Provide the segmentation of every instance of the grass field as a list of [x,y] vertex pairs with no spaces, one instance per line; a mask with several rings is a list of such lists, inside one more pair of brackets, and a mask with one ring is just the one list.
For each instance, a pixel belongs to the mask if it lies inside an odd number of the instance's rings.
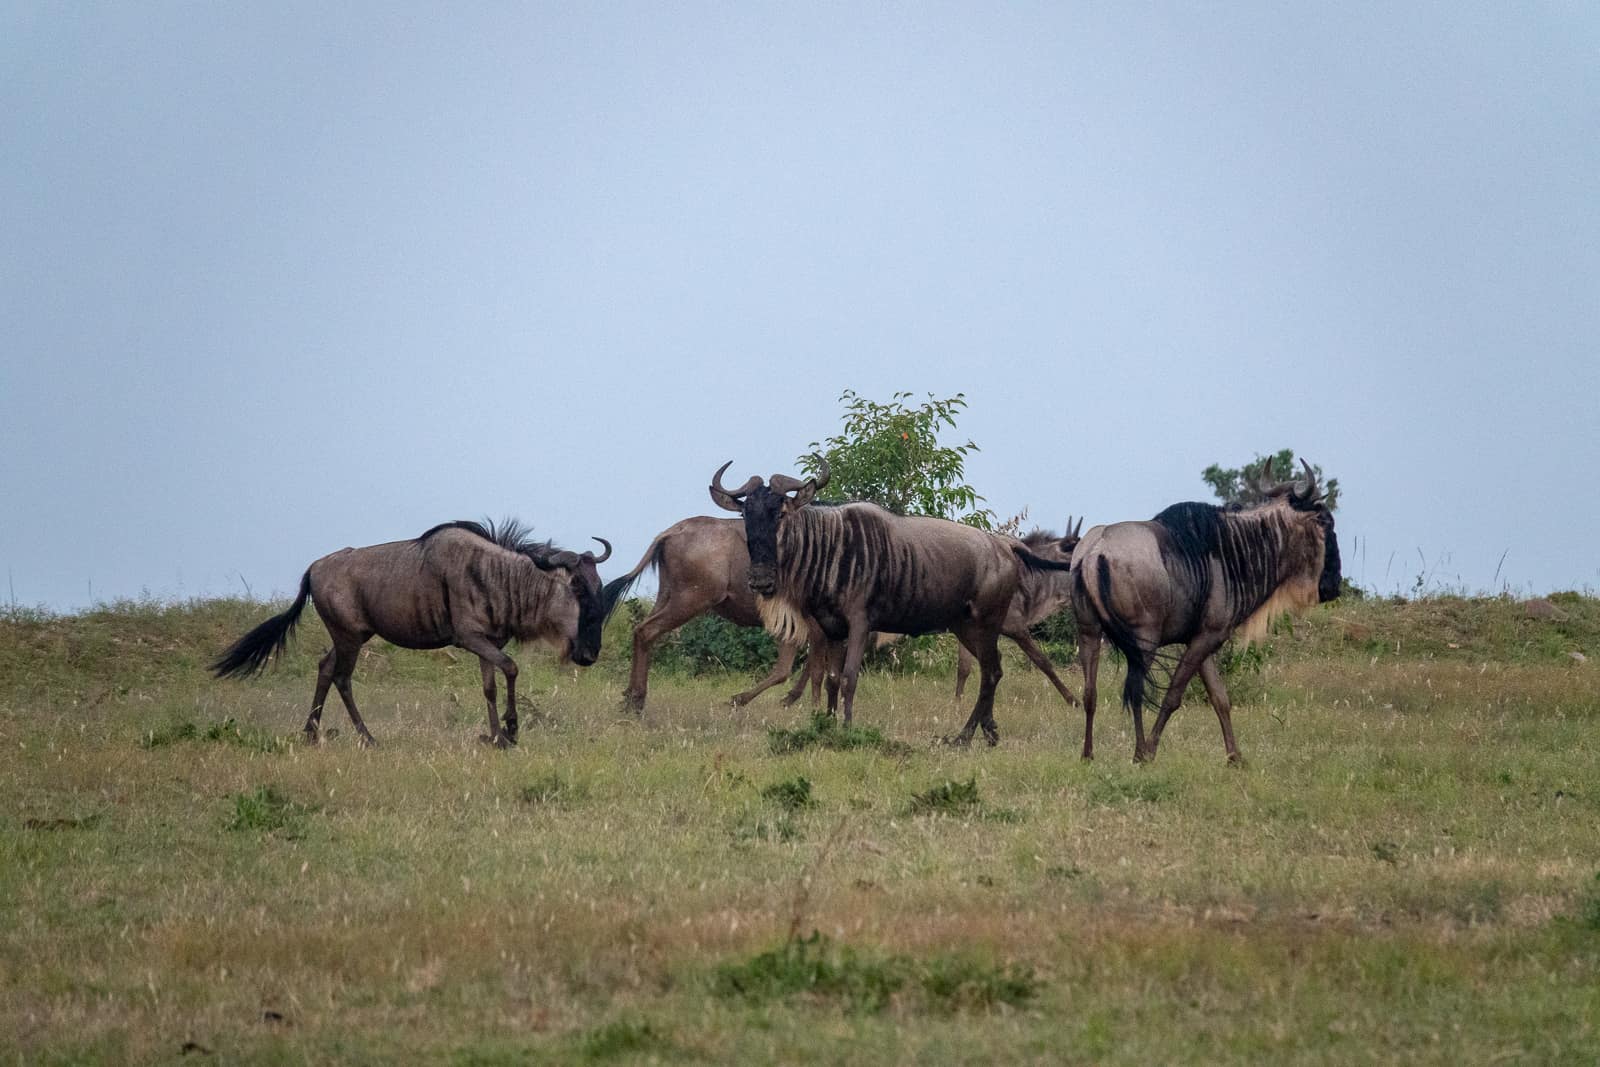
[[356,696],[381,748],[358,749],[336,700],[324,720],[344,733],[317,749],[297,744],[322,637],[313,618],[279,667],[252,684],[211,682],[203,664],[268,610],[256,604],[130,605],[68,618],[0,616],[0,1057],[17,1062],[224,1062],[1347,1063],[1600,1063],[1600,600],[1566,594],[1543,619],[1508,598],[1333,603],[1277,639],[1263,667],[1237,677],[1235,722],[1247,767],[1227,768],[1213,713],[1191,702],[1176,718],[1154,766],[1133,766],[1131,725],[1115,705],[1119,671],[1104,671],[1096,763],[1080,763],[1081,718],[1014,657],[999,691],[1000,747],[953,750],[932,741],[965,720],[945,674],[864,677],[855,732],[805,731],[806,714],[777,707],[775,692],[736,712],[723,704],[745,677],[655,677],[644,717],[618,714],[626,669],[626,629],[613,628],[600,665],[579,674],[525,648],[522,690],[539,708],[514,752],[484,749],[477,663],[461,653],[409,653],[373,643],[356,674]]

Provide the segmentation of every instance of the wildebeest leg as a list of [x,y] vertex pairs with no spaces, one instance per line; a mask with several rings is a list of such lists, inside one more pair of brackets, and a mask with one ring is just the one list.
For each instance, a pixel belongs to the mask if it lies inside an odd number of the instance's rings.
[[1024,629],[1017,635],[1008,634],[1030,660],[1049,680],[1069,705],[1075,706],[1079,703],[1055,672],[1053,664]]
[[628,687],[623,697],[625,707],[637,712],[642,711],[645,705],[652,648],[663,636],[680,627],[707,609],[704,603],[697,604],[685,602],[681,605],[671,600],[656,603],[655,609],[634,630],[631,668]]
[[1163,732],[1170,717],[1181,704],[1185,690],[1206,659],[1212,655],[1220,643],[1215,641],[1202,641],[1198,638],[1186,647],[1173,671],[1170,683],[1164,696],[1147,746],[1143,749],[1143,757],[1135,756],[1143,761],[1153,761]]
[[[860,668],[869,632],[864,620],[852,620],[844,647],[844,658],[842,670],[842,683],[843,719],[846,726],[851,723],[853,715],[853,701]],[[832,711],[836,692],[830,679],[829,711]]]
[[1079,632],[1080,660],[1084,676],[1083,704],[1085,725],[1082,759],[1093,760],[1093,726],[1097,696],[1096,686],[1098,662],[1101,649],[1101,641],[1098,633]]
[[998,632],[973,626],[964,626],[953,631],[963,646],[974,654],[980,669],[980,686],[978,699],[967,722],[951,743],[964,745],[970,743],[975,731],[981,727],[987,742],[992,746],[998,743],[999,733],[993,715],[993,705],[998,684],[1002,674],[998,643]]
[[361,744],[375,747],[377,743],[365,725],[356,707],[351,680],[361,645],[366,642],[363,638],[359,643],[336,643],[335,650],[336,657],[333,669],[333,681],[339,692]]
[[[732,697],[731,702],[734,707],[743,706],[768,689],[788,679],[792,671],[799,645],[792,642],[783,642],[779,644],[777,660],[771,672],[753,687]],[[800,684],[803,689],[803,677]]]
[[823,669],[819,677],[827,692],[826,708],[828,715],[833,716],[838,708],[847,645],[841,642],[829,642],[826,646]]
[[327,695],[333,681],[336,652],[334,648],[330,648],[319,662],[317,681],[312,706],[304,728],[305,741],[309,744],[315,744],[320,738],[320,722]]
[[812,643],[809,647],[806,661],[790,689],[780,701],[782,706],[787,707],[791,706],[800,700],[809,682],[813,688],[813,705],[820,696],[821,677],[819,671],[825,669],[822,656],[816,644]]
[[955,699],[959,701],[962,696],[966,682],[973,668],[974,658],[971,652],[962,644],[958,643],[958,659],[956,679]]
[[[465,636],[458,641],[458,646],[480,657],[482,682],[487,708],[488,734],[479,739],[501,748],[516,744],[517,718],[515,703],[515,682],[518,672],[516,663],[492,641],[482,636]],[[502,729],[497,713],[496,688],[494,673],[497,668],[505,675],[507,688],[506,726]]]
[[1200,675],[1208,696],[1219,719],[1229,764],[1242,764],[1243,759],[1236,745],[1231,724],[1231,703],[1220,676],[1215,654],[1205,657],[1200,668]]

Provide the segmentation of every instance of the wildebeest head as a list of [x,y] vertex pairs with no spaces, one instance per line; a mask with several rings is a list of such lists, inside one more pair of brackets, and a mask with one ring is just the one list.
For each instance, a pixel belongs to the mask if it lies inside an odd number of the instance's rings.
[[1078,519],[1076,525],[1070,516],[1063,534],[1058,535],[1050,531],[1037,528],[1018,538],[1031,553],[1042,558],[1056,560],[1062,562],[1070,562],[1074,550],[1081,539],[1082,519]]
[[733,461],[726,463],[715,472],[710,488],[712,498],[721,508],[740,513],[744,520],[747,544],[750,557],[749,588],[762,597],[772,595],[777,588],[777,542],[779,526],[783,519],[809,504],[819,490],[827,484],[829,473],[827,462],[818,455],[820,474],[804,481],[776,473],[765,485],[759,476],[752,476],[739,489],[730,491],[722,486],[721,478]]
[[1327,508],[1323,491],[1311,466],[1302,458],[1303,478],[1277,485],[1257,484],[1258,490],[1268,498],[1283,498],[1294,512],[1307,516],[1315,523],[1323,549],[1323,561],[1317,584],[1318,602],[1326,602],[1338,598],[1342,579],[1341,560],[1335,530],[1334,518]]
[[531,554],[529,558],[542,570],[564,578],[572,598],[549,605],[546,637],[560,648],[562,661],[570,660],[580,666],[591,666],[598,657],[606,614],[597,564],[606,561],[613,548],[604,538],[594,537],[606,550],[598,558],[591,550],[580,553],[562,550]]

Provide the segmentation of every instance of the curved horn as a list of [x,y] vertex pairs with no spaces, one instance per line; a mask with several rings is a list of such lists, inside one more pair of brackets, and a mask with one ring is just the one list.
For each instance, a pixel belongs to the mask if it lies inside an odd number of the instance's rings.
[[604,554],[594,558],[596,564],[602,563],[609,559],[612,553],[612,546],[606,539],[597,536],[591,538],[600,543],[605,549]]
[[813,454],[820,470],[818,474],[814,476],[815,488],[819,491],[827,486],[830,476],[830,468],[824,456],[820,454]]
[[731,464],[731,459],[715,471],[709,490],[712,499],[720,507],[726,510],[743,513],[741,499],[761,485],[760,476],[753,476],[736,491],[730,491],[722,485],[722,476]]
[[731,460],[718,468],[713,477],[712,487],[717,491],[725,494],[735,499],[742,498],[761,484],[761,478],[757,475],[753,475],[737,490],[728,490],[722,484],[722,476],[731,465]]
[[805,480],[782,474],[774,474],[768,480],[768,485],[774,492],[785,495],[795,491],[805,485]]
[[1304,473],[1305,489],[1296,488],[1296,495],[1307,500],[1315,500],[1321,495],[1317,475],[1306,460],[1302,457],[1301,462]]
[[576,568],[579,562],[579,557],[571,551],[560,550],[541,557],[530,557],[537,567],[546,571],[561,568],[572,569]]

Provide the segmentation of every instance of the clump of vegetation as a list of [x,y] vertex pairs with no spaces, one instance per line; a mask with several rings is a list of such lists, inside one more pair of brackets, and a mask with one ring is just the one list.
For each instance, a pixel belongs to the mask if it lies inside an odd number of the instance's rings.
[[316,809],[291,800],[272,786],[259,786],[249,793],[237,794],[233,797],[234,814],[227,824],[227,829],[237,831],[255,831],[265,833],[279,833],[286,838],[295,839],[304,836],[304,819]]
[[619,1020],[584,1032],[578,1042],[579,1052],[584,1059],[591,1061],[603,1061],[620,1057],[646,1054],[672,1055],[680,1050],[667,1034],[648,1021]]
[[1031,968],[1021,965],[997,965],[966,955],[936,956],[925,964],[920,979],[921,986],[931,1004],[950,1011],[988,1011],[1001,1004],[1015,1008],[1023,1006],[1036,995],[1042,984]]
[[979,805],[979,796],[974,775],[963,783],[948,780],[921,793],[913,795],[909,810],[912,815],[923,814],[960,815],[971,811]]
[[1111,806],[1132,802],[1157,803],[1171,799],[1177,792],[1176,788],[1170,781],[1141,772],[1130,778],[1102,777],[1089,786],[1088,798],[1092,803]]
[[775,817],[757,812],[745,812],[734,824],[731,835],[736,843],[743,843],[757,840],[785,843],[801,839],[804,835],[801,827],[795,822],[792,811],[785,810]]
[[880,731],[873,727],[843,726],[835,716],[824,713],[814,713],[805,726],[793,730],[769,729],[769,748],[775,754],[788,754],[815,747],[833,750],[848,750],[862,748],[886,748],[889,744]]
[[848,948],[836,948],[816,930],[809,937],[792,939],[775,949],[764,952],[744,962],[723,964],[715,971],[713,991],[721,997],[759,1003],[800,995],[837,1002],[848,1012],[874,1013],[882,1010],[905,982],[905,966],[901,960],[865,958]]
[[1600,933],[1600,873],[1596,873],[1592,888],[1582,902],[1579,917],[1580,925],[1589,930]]
[[761,797],[773,801],[789,812],[799,811],[814,805],[811,782],[802,775],[795,778],[775,783],[761,790]]
[[229,743],[252,751],[275,753],[286,750],[290,745],[289,740],[254,727],[241,726],[230,717],[201,730],[193,721],[174,722],[165,727],[149,730],[141,741],[142,748],[153,749],[183,742],[198,741]]
[[1385,840],[1372,843],[1370,847],[1375,858],[1380,861],[1392,865],[1398,865],[1400,853],[1399,846],[1394,842]]
[[947,1011],[988,1010],[1000,1004],[1019,1008],[1036,995],[1042,984],[1028,967],[991,964],[968,955],[940,954],[922,962],[903,956],[878,956],[835,945],[815,930],[809,937],[792,939],[781,946],[742,962],[722,964],[714,974],[713,989],[720,996],[758,1004],[798,996],[836,1003],[848,1013],[870,1014],[882,1011],[898,993],[915,996],[924,1008]]
[[562,778],[559,773],[552,771],[537,778],[519,789],[517,794],[522,803],[532,806],[542,805],[555,806],[582,799],[586,791],[580,786],[569,782]]

